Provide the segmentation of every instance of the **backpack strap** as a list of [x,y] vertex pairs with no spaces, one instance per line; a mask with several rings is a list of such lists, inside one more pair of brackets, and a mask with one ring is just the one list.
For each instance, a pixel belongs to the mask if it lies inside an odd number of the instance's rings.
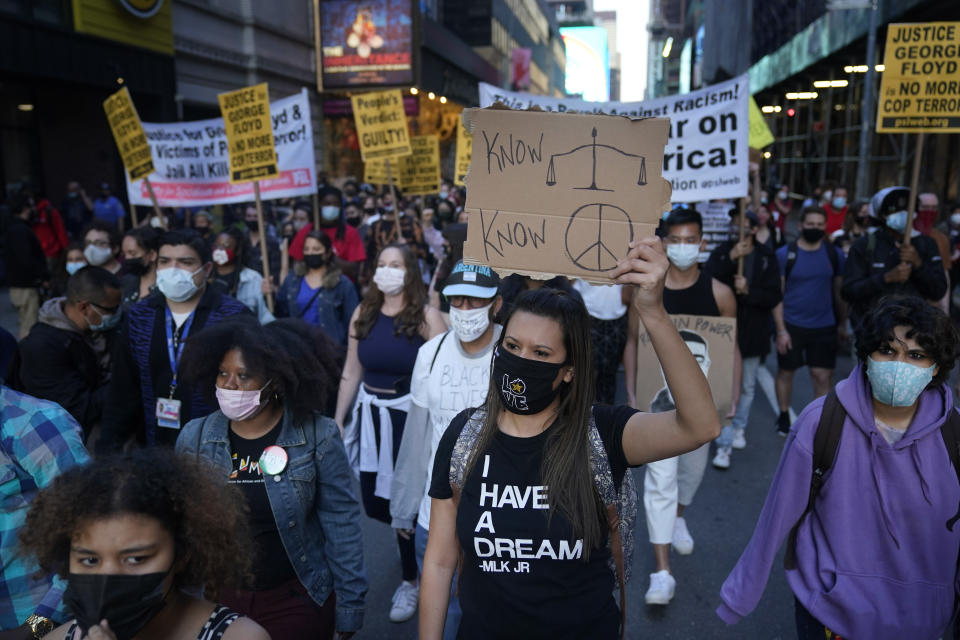
[[805,516],[812,510],[815,500],[821,491],[825,475],[829,470],[835,458],[841,437],[844,423],[847,415],[834,390],[830,391],[824,402],[821,415],[814,438],[813,470],[807,506],[789,534],[783,566],[788,570],[796,568],[796,538],[799,526]]
[[839,268],[839,260],[836,246],[831,242],[824,240],[829,260],[831,264],[834,277],[841,275],[838,270]]
[[[945,422],[941,425],[940,430],[942,436],[952,465],[958,477],[958,482],[960,482],[960,416],[955,409],[951,409]],[[957,514],[947,521],[946,526],[948,530],[953,531],[954,526],[960,518],[960,507]]]
[[798,246],[796,241],[788,243],[787,250],[787,257],[785,265],[784,279],[785,283],[789,278],[792,271],[797,261],[798,255]]
[[450,334],[452,330],[448,330],[448,331],[444,333],[439,343],[431,361],[431,364],[429,369],[429,373],[432,373],[433,369],[441,348],[448,335]]
[[873,259],[877,243],[877,231],[868,233],[867,237],[866,254],[865,256],[868,276],[873,274]]

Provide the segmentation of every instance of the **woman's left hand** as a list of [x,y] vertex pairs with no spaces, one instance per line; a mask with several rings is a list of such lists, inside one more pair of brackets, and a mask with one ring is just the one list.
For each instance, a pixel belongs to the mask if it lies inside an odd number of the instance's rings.
[[660,239],[654,236],[642,238],[631,242],[629,251],[626,257],[618,262],[617,267],[610,273],[617,284],[634,285],[634,302],[640,311],[662,308],[662,297],[666,275],[670,264]]

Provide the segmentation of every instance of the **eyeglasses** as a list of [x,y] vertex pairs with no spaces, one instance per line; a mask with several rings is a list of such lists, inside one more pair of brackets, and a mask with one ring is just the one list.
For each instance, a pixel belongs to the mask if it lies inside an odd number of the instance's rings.
[[489,298],[480,298],[471,296],[455,295],[446,297],[451,307],[457,308],[478,309],[489,305],[493,300]]

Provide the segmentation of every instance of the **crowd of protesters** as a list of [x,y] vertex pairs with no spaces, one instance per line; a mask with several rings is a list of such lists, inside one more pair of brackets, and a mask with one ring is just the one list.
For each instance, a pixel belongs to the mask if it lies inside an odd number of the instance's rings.
[[[648,605],[667,606],[677,590],[669,553],[692,554],[695,541],[685,519],[709,461],[723,471],[744,447],[760,367],[775,352],[778,417],[771,427],[786,437],[781,462],[753,537],[721,590],[718,616],[731,625],[756,607],[780,543],[788,543],[787,577],[795,597],[799,637],[941,637],[954,609],[960,520],[960,423],[947,382],[960,346],[951,316],[960,255],[960,205],[943,209],[934,193],[920,193],[912,230],[907,229],[910,190],[891,186],[852,204],[843,185],[822,185],[805,202],[785,185],[762,189],[757,173],[746,207],[730,202],[729,239],[708,250],[701,213],[682,204],[665,213],[656,237],[633,242],[605,287],[562,277],[540,280],[463,262],[465,190],[445,182],[437,195],[409,197],[347,179],[336,188],[322,175],[316,199],[247,203],[148,215],[137,226],[106,183],[93,200],[73,181],[60,208],[27,189],[9,198],[3,225],[3,271],[18,318],[19,337],[0,335],[0,421],[5,501],[0,517],[0,638],[339,638],[352,637],[370,613],[401,623],[418,614],[422,638],[618,638],[641,494],[655,563],[644,597]],[[707,381],[710,362],[693,335],[675,329],[669,313],[737,318],[731,414],[718,417]],[[359,521],[363,514],[394,529],[400,566],[375,568],[400,575],[388,612],[366,612],[367,576]],[[807,366],[816,399],[792,422],[790,407],[796,371]],[[637,406],[635,382],[653,369],[668,385],[650,406]],[[858,365],[845,381],[833,380],[838,350],[853,351]],[[641,324],[654,345],[660,364],[636,361]],[[637,492],[629,468],[642,465],[644,486]]]

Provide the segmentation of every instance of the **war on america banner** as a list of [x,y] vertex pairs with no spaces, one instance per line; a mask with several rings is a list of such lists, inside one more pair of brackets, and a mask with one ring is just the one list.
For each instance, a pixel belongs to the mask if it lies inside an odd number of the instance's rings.
[[[690,202],[746,196],[748,191],[749,77],[745,74],[734,79],[685,94],[634,102],[591,102],[577,99],[559,98],[508,91],[486,83],[479,83],[480,107],[487,107],[498,101],[513,109],[522,110],[536,106],[547,111],[621,115],[633,118],[666,117],[670,119],[669,135],[663,158],[663,176],[672,184],[672,202]],[[478,149],[475,139],[473,153],[482,155],[491,150]]]
[[[253,201],[253,182],[231,184],[228,141],[222,117],[199,121],[163,123],[142,122],[142,126],[151,148],[155,170],[148,176],[160,206],[180,207],[204,206]],[[309,195],[316,191],[316,174],[309,97],[305,91],[270,103],[270,115],[280,177],[260,181],[260,189],[264,200]],[[150,206],[151,202],[144,180],[131,181],[128,177],[127,188],[130,204]]]

